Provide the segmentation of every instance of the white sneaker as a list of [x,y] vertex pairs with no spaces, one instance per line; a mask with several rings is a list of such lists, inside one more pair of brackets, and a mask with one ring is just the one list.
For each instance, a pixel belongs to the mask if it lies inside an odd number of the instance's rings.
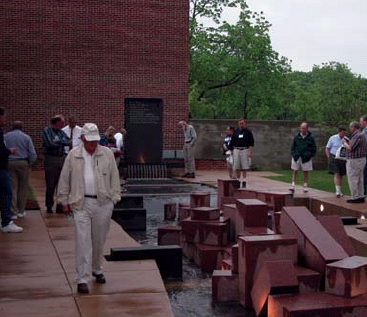
[[18,219],[18,215],[13,215],[12,214],[11,219],[14,220]]
[[339,198],[343,196],[344,195],[340,192],[336,192],[335,195],[338,199]]
[[1,228],[1,231],[5,233],[19,233],[23,231],[23,228],[18,226],[12,221],[8,224],[8,225]]
[[26,214],[25,210],[24,212],[18,213],[17,216],[19,218],[24,218]]
[[291,185],[290,189],[288,189],[292,192],[296,191],[295,190],[295,185]]
[[306,186],[303,187],[303,191],[304,193],[308,192],[308,187]]

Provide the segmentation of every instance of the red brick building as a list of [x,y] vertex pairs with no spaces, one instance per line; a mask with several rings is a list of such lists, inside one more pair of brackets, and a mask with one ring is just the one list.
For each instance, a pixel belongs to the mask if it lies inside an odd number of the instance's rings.
[[[49,124],[49,120],[54,114],[75,115],[81,124],[88,122],[95,122],[103,133],[109,125],[120,127],[125,124],[125,106],[127,98],[152,98],[159,101],[162,107],[161,128],[163,153],[182,148],[182,132],[177,126],[177,122],[188,117],[189,27],[189,0],[173,0],[9,0],[0,2],[1,44],[0,72],[1,80],[0,91],[1,105],[7,109],[8,124],[14,120],[22,120],[25,126],[24,130],[32,136],[39,154],[42,154],[40,143],[42,129]],[[152,138],[151,131],[145,131],[146,139]]]

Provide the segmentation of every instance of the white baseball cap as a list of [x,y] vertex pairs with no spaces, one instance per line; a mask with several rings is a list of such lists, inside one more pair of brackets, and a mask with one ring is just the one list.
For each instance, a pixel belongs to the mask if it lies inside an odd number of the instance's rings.
[[100,140],[100,136],[98,128],[96,124],[92,123],[85,123],[83,127],[81,133],[85,138],[88,141],[98,141]]

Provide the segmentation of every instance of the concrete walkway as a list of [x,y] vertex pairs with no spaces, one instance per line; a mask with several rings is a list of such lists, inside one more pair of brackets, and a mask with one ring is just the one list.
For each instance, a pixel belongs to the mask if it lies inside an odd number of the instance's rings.
[[[42,211],[27,211],[26,218],[14,221],[25,229],[23,233],[0,234],[0,317],[16,317],[20,316],[35,317],[73,317],[160,316],[173,316],[169,300],[155,260],[112,262],[105,262],[104,268],[107,284],[90,283],[90,295],[81,295],[76,292],[74,252],[74,228],[73,223],[69,223],[66,216],[62,215],[45,213],[44,200],[44,178],[42,172],[32,172],[30,182]],[[135,246],[139,244],[123,231],[120,226],[111,220],[111,227],[105,247],[105,254],[109,254],[112,247],[120,247]]]

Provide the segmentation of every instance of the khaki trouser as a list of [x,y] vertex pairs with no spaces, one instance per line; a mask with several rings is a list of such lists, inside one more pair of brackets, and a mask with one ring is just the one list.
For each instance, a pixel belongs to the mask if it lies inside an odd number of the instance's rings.
[[12,198],[11,211],[13,215],[17,215],[19,213],[23,213],[25,210],[27,199],[28,184],[29,176],[29,172],[30,168],[27,160],[10,160],[9,163],[8,169],[11,182],[12,192]]
[[352,199],[363,198],[364,196],[364,190],[363,175],[364,169],[366,162],[366,157],[362,157],[364,158],[348,159],[346,164],[347,176]]
[[185,143],[183,148],[183,152],[185,167],[185,173],[195,173],[195,145],[190,143]]
[[107,234],[109,230],[111,218],[114,206],[113,202],[108,202],[100,206],[96,198],[85,198],[83,209],[74,213],[75,229],[75,249],[76,261],[77,283],[86,283],[91,279],[92,273],[98,274],[102,274],[103,252]]

